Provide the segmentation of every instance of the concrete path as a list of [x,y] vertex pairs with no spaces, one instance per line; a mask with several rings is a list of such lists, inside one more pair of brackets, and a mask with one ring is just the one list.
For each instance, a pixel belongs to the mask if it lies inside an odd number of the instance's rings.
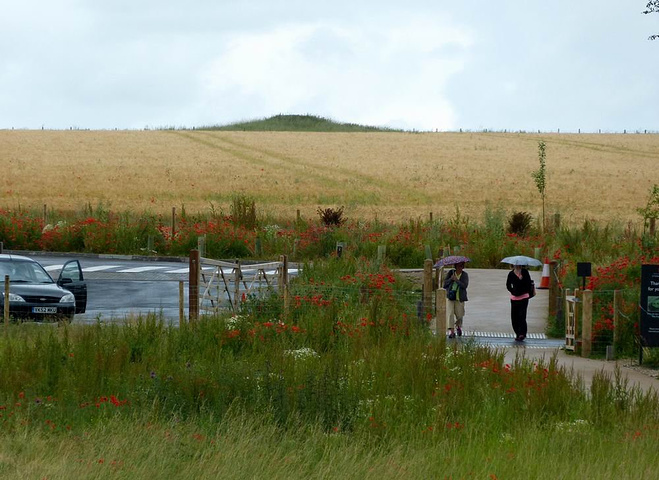
[[[510,317],[510,300],[505,285],[508,269],[477,269],[465,268],[470,277],[469,294],[463,325],[465,338],[473,338],[480,343],[486,343],[505,352],[506,363],[512,363],[518,355],[533,361],[543,360],[547,361],[555,355],[560,365],[573,372],[576,377],[588,389],[596,372],[604,372],[614,379],[616,366],[627,381],[629,387],[635,386],[647,391],[652,389],[659,394],[659,372],[655,370],[638,369],[636,359],[627,359],[612,361],[585,359],[563,349],[564,343],[561,339],[546,339],[544,334],[548,315],[548,290],[537,289],[537,296],[530,300],[527,318],[528,328],[528,336],[526,341],[521,343],[515,342]],[[531,275],[538,287],[541,282],[541,271],[530,271]]]

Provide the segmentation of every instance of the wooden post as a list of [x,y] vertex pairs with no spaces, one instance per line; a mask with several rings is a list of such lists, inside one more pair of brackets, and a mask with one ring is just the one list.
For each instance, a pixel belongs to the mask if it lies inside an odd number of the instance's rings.
[[47,214],[47,206],[45,203],[43,206],[43,222],[44,226],[47,225],[48,221]]
[[431,225],[433,222],[433,213],[432,210],[429,214],[429,221]]
[[172,207],[172,224],[171,235],[173,241],[176,231],[176,207]]
[[195,249],[190,251],[189,270],[189,318],[191,323],[197,321],[199,316],[199,287],[200,265],[200,258],[199,251]]
[[262,256],[262,242],[261,237],[257,235],[255,239],[255,256],[258,258]]
[[179,281],[179,326],[183,325],[185,323],[184,298],[184,283],[183,281]]
[[554,226],[554,231],[560,229],[561,221],[561,214],[559,213],[555,213],[554,216],[554,223],[553,228]]
[[436,309],[435,313],[436,321],[436,335],[440,338],[444,340],[447,329],[446,306],[446,291],[442,288],[438,288],[436,292]]
[[614,328],[613,335],[613,346],[614,354],[619,341],[620,330],[620,317],[622,302],[622,296],[620,290],[614,290],[613,307],[613,324]]
[[240,296],[240,283],[242,279],[242,274],[241,270],[240,261],[236,259],[236,266],[234,269],[234,300],[233,304],[235,313],[238,313],[239,308]]
[[549,292],[548,311],[548,315],[553,317],[557,317],[559,308],[558,307],[560,300],[558,297],[558,288],[555,271],[557,266],[557,262],[553,260],[550,261],[549,272],[550,276],[549,283]]
[[281,255],[280,258],[281,265],[279,275],[279,283],[281,292],[283,299],[284,314],[284,318],[288,318],[290,301],[289,295],[288,282],[288,259],[286,255]]
[[582,300],[583,304],[582,311],[582,332],[581,336],[582,340],[582,344],[581,357],[589,357],[592,350],[592,290],[584,290],[582,293]]
[[198,249],[200,257],[206,257],[206,248],[205,250],[206,244],[206,236],[205,234],[198,237]]
[[424,322],[429,315],[432,316],[432,287],[433,283],[432,274],[432,260],[426,259],[424,262],[423,287],[423,304]]
[[656,229],[656,219],[654,218],[650,218],[649,221],[649,233],[651,237],[654,237]]
[[4,282],[4,323],[6,328],[9,323],[9,315],[10,311],[9,306],[9,299],[10,279],[9,275],[5,275]]
[[574,318],[576,314],[576,303],[570,301],[570,289],[565,289],[565,303],[564,307],[565,317],[565,340],[566,350],[574,351],[576,346],[576,331]]
[[3,243],[4,242],[0,241],[0,254],[4,253],[3,252]]

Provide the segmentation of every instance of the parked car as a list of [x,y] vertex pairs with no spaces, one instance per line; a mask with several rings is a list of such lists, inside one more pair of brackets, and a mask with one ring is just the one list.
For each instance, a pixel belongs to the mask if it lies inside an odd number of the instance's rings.
[[87,300],[87,286],[84,280],[82,269],[78,260],[71,260],[65,263],[56,282],[50,275],[38,262],[28,257],[10,254],[0,254],[0,310],[4,316],[5,300],[5,277],[9,276],[9,314],[12,319],[18,319],[72,321],[76,313],[85,313]]

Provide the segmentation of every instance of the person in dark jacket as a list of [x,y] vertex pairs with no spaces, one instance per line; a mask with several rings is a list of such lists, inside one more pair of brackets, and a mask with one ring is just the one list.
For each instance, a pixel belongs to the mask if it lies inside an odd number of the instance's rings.
[[516,336],[515,341],[522,341],[526,338],[527,332],[527,321],[526,321],[528,305],[534,285],[529,272],[525,267],[519,265],[515,265],[508,275],[506,283],[507,290],[510,292],[511,316],[512,327]]
[[455,265],[455,269],[449,271],[444,282],[443,288],[447,291],[447,313],[449,321],[449,338],[455,338],[457,332],[458,337],[462,335],[462,326],[465,309],[464,302],[468,301],[467,294],[467,288],[469,284],[469,276],[464,270],[464,262]]

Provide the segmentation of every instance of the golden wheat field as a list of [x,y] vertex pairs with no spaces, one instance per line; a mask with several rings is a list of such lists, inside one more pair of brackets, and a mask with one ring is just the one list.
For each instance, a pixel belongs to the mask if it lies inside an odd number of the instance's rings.
[[303,217],[316,217],[317,208],[345,206],[345,217],[396,221],[421,218],[455,217],[458,207],[461,215],[476,218],[488,208],[501,208],[507,213],[524,210],[539,218],[543,202],[531,174],[539,168],[538,141],[546,141],[546,214],[560,213],[565,222],[580,222],[586,220],[640,222],[636,209],[645,205],[652,185],[659,183],[659,134],[411,133],[330,133],[230,132],[187,130],[139,131],[45,131],[4,130],[0,132],[0,162],[2,166],[0,208],[51,209],[70,212],[101,205],[115,211],[145,211],[165,214],[175,207],[189,212],[226,211],[236,193],[255,198],[258,214],[294,217],[298,209]]

